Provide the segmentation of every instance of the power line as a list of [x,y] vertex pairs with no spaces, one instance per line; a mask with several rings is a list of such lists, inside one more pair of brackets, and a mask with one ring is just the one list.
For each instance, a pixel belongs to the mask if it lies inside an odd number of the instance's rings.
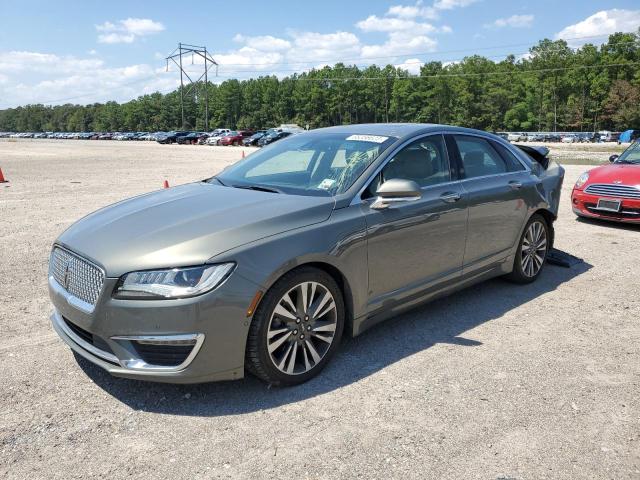
[[437,78],[460,77],[475,77],[490,76],[513,75],[518,75],[536,73],[543,73],[572,70],[634,66],[639,66],[640,62],[594,65],[579,65],[567,67],[561,67],[537,69],[494,72],[473,72],[445,74],[399,76],[398,75],[369,77],[338,77],[334,78],[324,77],[303,77],[289,78],[289,80],[298,81],[326,81],[331,82],[350,81],[373,80],[383,80],[387,79],[400,80],[417,80]]
[[[250,66],[273,65],[291,65],[313,63],[344,63],[357,60],[376,60],[381,59],[414,56],[422,56],[446,54],[459,53],[474,51],[494,50],[504,48],[513,48],[531,45],[531,41],[526,43],[512,44],[508,44],[497,46],[471,48],[432,52],[424,52],[402,53],[392,55],[371,57],[362,56],[358,57],[343,59],[327,59],[321,60],[315,59],[307,60],[303,60],[295,62],[271,62],[249,63],[233,63],[221,64],[221,66],[225,65],[230,66]],[[563,39],[557,39],[566,41],[581,40],[606,37],[611,34],[602,34],[591,36],[575,37]],[[635,32],[620,32],[623,34],[635,34]],[[622,43],[636,43],[634,42],[619,42]]]
[[[327,79],[323,78],[296,78],[296,80],[315,81],[323,81],[356,80],[360,79],[367,80],[390,78],[428,78],[452,76],[472,76],[506,74],[517,74],[550,71],[542,69],[543,70],[532,70],[508,72],[496,72],[457,74],[443,74],[423,76],[397,77],[360,77]],[[59,103],[94,96],[98,93],[111,92],[124,87],[159,78],[159,74],[120,84],[109,89],[104,89],[84,94],[52,100],[40,101],[39,104],[48,104]],[[387,58],[395,58],[403,56],[412,56],[429,55],[501,48],[510,48],[516,46],[525,46],[531,44],[527,43],[469,49],[465,49],[425,53],[414,53],[380,57],[368,57],[368,60]],[[223,73],[258,73],[268,76],[274,73],[303,73],[304,69],[291,69],[287,70],[230,70]],[[248,66],[253,65],[295,65],[305,63],[312,63],[312,61],[306,62],[296,62],[241,64],[225,64],[220,67],[236,65]],[[583,68],[593,68],[613,66],[638,65],[633,63],[626,64],[615,64],[591,66],[582,66],[568,67],[564,69]],[[525,52],[518,54],[512,53],[482,57],[488,59],[505,57],[509,55],[524,55],[531,52]],[[623,41],[605,44],[607,47],[637,43],[637,41]],[[566,40],[578,40],[603,37],[608,35],[599,35],[595,36],[575,37]],[[544,53],[565,50],[557,47],[544,49],[539,52]],[[442,64],[459,62],[465,58],[451,60],[439,60]],[[175,90],[175,87],[157,91],[161,93],[167,93]],[[230,79],[235,78],[235,76],[223,75],[218,78]],[[347,63],[349,59],[337,60],[336,63]],[[360,69],[371,64],[354,65]],[[326,62],[326,60],[314,60],[313,62],[320,63]],[[622,34],[634,34],[634,32],[626,32]],[[178,50],[177,47],[172,53]]]
[[[300,68],[296,69],[261,70],[244,70],[240,69],[232,70],[225,70],[222,64],[219,72],[228,74],[255,73],[290,73],[301,72],[305,70]],[[482,56],[483,59],[503,59],[509,56],[515,56],[518,60],[522,60],[524,58],[517,58],[531,53],[528,51],[524,52],[491,55],[489,56]],[[463,61],[470,56],[460,58],[443,60],[432,60],[435,62],[439,62],[442,64],[457,63]],[[372,64],[367,63],[363,63],[359,64],[355,64],[347,65],[347,67],[353,67],[364,68]],[[539,52],[546,53],[558,51],[562,51],[562,49],[546,49]],[[614,45],[618,45],[630,43],[636,43],[634,42],[621,42]],[[406,65],[406,61],[395,65],[397,66]],[[323,68],[312,67],[312,69],[317,71]],[[221,78],[231,78],[233,77],[223,75]],[[340,64],[345,62],[336,62]]]

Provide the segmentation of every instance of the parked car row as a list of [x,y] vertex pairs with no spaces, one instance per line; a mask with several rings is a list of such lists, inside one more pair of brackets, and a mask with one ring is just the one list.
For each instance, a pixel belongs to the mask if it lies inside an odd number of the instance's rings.
[[0,138],[39,138],[62,139],[99,140],[135,141],[156,141],[161,144],[198,144],[230,146],[263,146],[304,130],[294,125],[284,125],[280,127],[256,131],[248,130],[233,130],[225,128],[216,129],[210,132],[192,131],[146,132],[25,132],[21,133],[7,132],[0,132]]
[[6,132],[0,132],[0,138],[29,138],[40,139],[44,138],[55,139],[70,139],[93,140],[117,140],[121,141],[138,140],[155,140],[154,134],[147,132],[24,132],[20,133]]
[[614,142],[618,140],[620,134],[614,132],[604,131],[599,132],[554,133],[510,132],[497,132],[496,134],[505,139],[511,142],[538,142],[585,143]]
[[210,132],[176,131],[158,133],[155,139],[158,143],[165,144],[203,144],[213,146],[263,146],[303,130],[299,128],[292,128],[273,128],[266,130],[260,130],[256,131],[248,130],[234,130],[223,128],[214,130]]

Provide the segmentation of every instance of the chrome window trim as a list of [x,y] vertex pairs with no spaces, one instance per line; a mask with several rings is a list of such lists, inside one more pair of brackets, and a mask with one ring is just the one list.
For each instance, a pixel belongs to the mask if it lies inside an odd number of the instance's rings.
[[518,149],[509,142],[505,142],[499,137],[495,139],[483,134],[474,132],[462,132],[447,130],[439,130],[441,131],[430,132],[419,135],[406,140],[391,151],[385,160],[367,179],[350,202],[349,206],[357,205],[366,202],[361,197],[363,193],[372,181],[395,155],[402,149],[414,141],[430,136],[439,135],[443,136],[444,147],[447,154],[447,159],[451,170],[452,162],[451,155],[448,149],[444,135],[458,135],[478,137],[487,141],[496,141],[509,150],[525,169],[512,172],[507,172],[496,174],[485,175],[478,177],[457,179],[425,187],[421,187],[421,190],[442,186],[460,184],[467,181],[508,175],[521,174],[527,174],[531,175],[532,171],[529,165],[520,158]]
[[66,324],[60,313],[56,309],[52,314],[52,322],[70,338],[74,342],[79,346],[94,355],[117,365],[121,365],[119,359],[114,355],[97,348],[84,340],[73,332]]
[[492,174],[475,177],[461,179],[460,182],[465,183],[463,182],[468,182],[480,179],[495,178],[497,178],[510,175],[515,175],[525,173],[524,171],[516,171],[514,172],[505,172],[498,174]]
[[435,185],[431,185],[420,187],[421,191],[431,188],[459,183],[459,179],[455,180],[451,179],[451,167],[452,165],[443,132],[438,131],[436,132],[430,132],[418,135],[406,140],[395,148],[391,150],[387,157],[382,164],[378,166],[374,172],[368,177],[351,201],[349,206],[352,206],[367,202],[360,197],[373,180],[390,161],[394,158],[397,153],[408,145],[418,140],[431,136],[441,135],[447,157],[447,161],[449,166],[450,181],[439,183]]
[[[516,174],[531,173],[531,169],[523,163],[521,159],[516,155],[513,156],[526,168],[523,170],[519,170],[511,172],[508,171],[506,172],[491,174],[468,178],[463,178],[459,180],[463,182],[474,180],[490,178]],[[455,136],[471,136],[483,139],[488,142],[489,146],[492,148],[490,141],[494,139],[492,139],[482,135],[473,133],[445,133],[450,134],[455,137]],[[502,159],[502,157],[498,151],[494,152]],[[508,167],[506,160],[503,160]],[[462,162],[462,159],[459,160]],[[455,142],[455,138],[453,139]]]
[[[524,172],[531,172],[531,169],[515,152],[519,151],[509,142],[505,142],[501,137],[494,138],[490,138],[485,135],[479,133],[471,132],[465,132],[445,131],[444,134],[453,136],[457,135],[478,137],[488,141],[494,141],[509,149],[516,158],[525,168]],[[498,175],[500,174],[493,174],[480,177],[473,177],[476,178],[483,178],[485,177]],[[514,173],[523,172],[522,169],[521,171],[511,172],[505,172],[508,173]],[[499,156],[499,152],[497,152]]]

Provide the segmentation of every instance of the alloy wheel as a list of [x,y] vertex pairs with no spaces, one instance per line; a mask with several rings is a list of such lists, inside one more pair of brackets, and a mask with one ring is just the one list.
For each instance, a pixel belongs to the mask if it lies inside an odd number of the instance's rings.
[[307,372],[319,364],[326,354],[334,341],[337,324],[337,308],[335,300],[330,291],[321,283],[310,281],[306,281],[295,286],[283,295],[276,305],[270,319],[267,331],[267,349],[273,365],[282,372],[289,375],[299,375]]
[[542,267],[547,253],[547,236],[545,226],[539,221],[534,221],[529,226],[522,240],[521,253],[521,262],[522,272],[528,277],[533,277],[537,275]]

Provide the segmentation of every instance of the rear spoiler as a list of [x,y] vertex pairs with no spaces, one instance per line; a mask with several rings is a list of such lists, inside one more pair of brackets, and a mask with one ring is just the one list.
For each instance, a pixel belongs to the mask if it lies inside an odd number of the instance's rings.
[[515,146],[525,153],[535,161],[541,165],[545,170],[548,168],[550,161],[548,157],[549,153],[549,148],[542,146],[535,147],[519,144],[515,144]]

